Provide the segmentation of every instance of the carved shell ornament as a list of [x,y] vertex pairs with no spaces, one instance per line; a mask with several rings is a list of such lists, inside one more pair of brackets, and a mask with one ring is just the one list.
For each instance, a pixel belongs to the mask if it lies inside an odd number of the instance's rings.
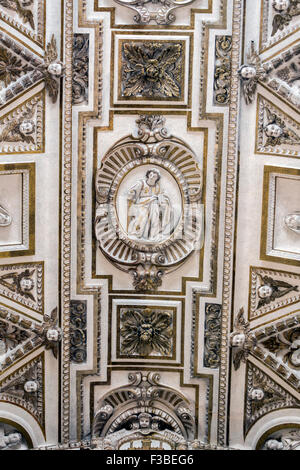
[[130,8],[136,12],[136,14],[133,19],[136,23],[143,24],[147,24],[153,21],[160,25],[167,25],[172,23],[177,19],[173,11],[178,8],[186,6],[192,4],[195,0],[113,0],[117,3],[123,6]]
[[131,137],[126,137],[117,143],[105,156],[96,176],[96,189],[97,203],[95,225],[96,236],[100,250],[118,268],[133,275],[134,287],[139,291],[154,290],[161,285],[163,273],[173,271],[190,256],[196,248],[200,250],[203,238],[203,208],[201,204],[202,186],[202,174],[195,156],[190,148],[182,141],[169,135],[164,127],[164,117],[148,115],[139,117],[137,133]]

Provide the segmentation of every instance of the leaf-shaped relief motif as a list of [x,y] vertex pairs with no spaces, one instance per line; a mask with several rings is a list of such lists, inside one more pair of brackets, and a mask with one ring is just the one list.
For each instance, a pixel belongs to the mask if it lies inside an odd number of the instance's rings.
[[153,99],[180,99],[182,92],[183,70],[183,42],[178,43],[160,42],[139,42],[123,43],[122,48],[121,90],[122,97],[148,98]]

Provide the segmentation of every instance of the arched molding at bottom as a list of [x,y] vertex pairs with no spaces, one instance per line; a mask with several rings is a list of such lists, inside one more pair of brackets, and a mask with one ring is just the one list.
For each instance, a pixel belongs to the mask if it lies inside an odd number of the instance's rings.
[[37,448],[46,444],[45,438],[41,429],[37,422],[30,413],[19,407],[9,403],[2,402],[1,405],[0,417],[0,421],[15,427],[19,431],[23,434],[24,437],[27,441],[30,448]]
[[250,430],[245,440],[244,448],[248,450],[257,450],[261,446],[262,442],[268,438],[273,432],[281,428],[283,429],[287,427],[295,427],[300,428],[300,409],[298,410],[295,408],[289,408],[291,409],[278,410],[267,414],[257,421]]

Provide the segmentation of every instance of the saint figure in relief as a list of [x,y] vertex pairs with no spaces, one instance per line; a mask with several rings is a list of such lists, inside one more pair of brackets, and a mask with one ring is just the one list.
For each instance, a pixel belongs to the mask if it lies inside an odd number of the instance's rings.
[[170,199],[161,188],[160,182],[161,178],[160,170],[153,168],[146,172],[145,178],[138,180],[136,184],[129,189],[127,197],[128,199],[128,235],[132,238],[140,240],[155,242],[161,241],[171,235],[174,230],[174,213]]

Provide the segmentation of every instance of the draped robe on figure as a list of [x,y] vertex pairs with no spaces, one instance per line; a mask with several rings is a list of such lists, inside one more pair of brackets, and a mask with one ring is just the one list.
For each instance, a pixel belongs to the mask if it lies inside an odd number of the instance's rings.
[[172,233],[174,226],[174,216],[169,197],[161,192],[159,182],[152,186],[148,185],[145,179],[141,179],[128,191],[128,200],[129,204],[128,213],[128,235],[135,238],[150,241],[158,241],[160,237],[165,238]]

